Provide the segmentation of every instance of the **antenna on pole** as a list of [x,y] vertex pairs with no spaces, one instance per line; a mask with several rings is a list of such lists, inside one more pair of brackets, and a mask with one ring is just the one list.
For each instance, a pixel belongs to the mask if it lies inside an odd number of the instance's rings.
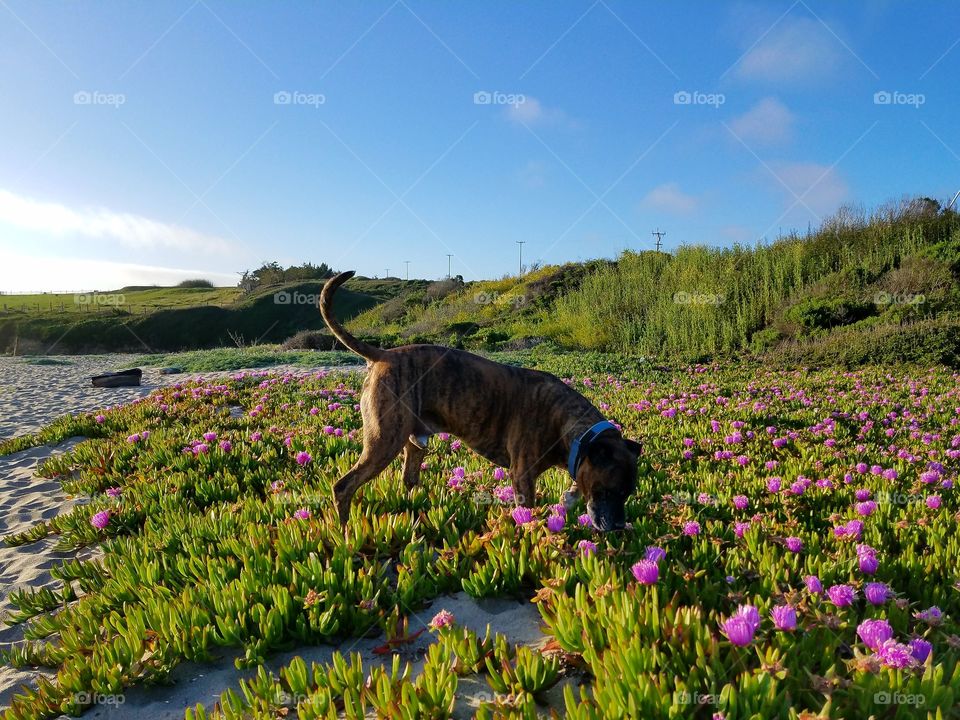
[[527,241],[516,241],[519,247],[519,275],[523,275],[522,251],[522,246]]
[[447,279],[450,279],[452,276],[452,254],[447,254],[448,260],[448,272]]
[[662,232],[658,229],[650,233],[656,237],[656,251],[659,252],[661,251],[662,241],[661,242],[662,236],[666,235],[666,231]]

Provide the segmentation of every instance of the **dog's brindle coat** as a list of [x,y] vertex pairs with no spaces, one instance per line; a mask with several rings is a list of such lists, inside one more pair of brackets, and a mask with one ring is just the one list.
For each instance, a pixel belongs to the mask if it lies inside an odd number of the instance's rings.
[[[588,400],[551,374],[500,364],[463,351],[432,345],[412,345],[386,350],[368,345],[349,334],[334,317],[332,306],[334,291],[355,273],[346,271],[330,279],[324,286],[319,303],[322,316],[334,335],[347,347],[367,360],[369,371],[363,383],[360,405],[363,422],[363,449],[359,460],[333,487],[341,525],[346,526],[355,491],[382,472],[401,451],[404,455],[403,480],[408,488],[417,483],[429,436],[440,431],[454,434],[476,452],[499,466],[508,467],[517,502],[530,506],[535,502],[535,479],[552,466],[566,467],[572,442],[604,417]],[[578,492],[586,499],[588,513],[596,528],[604,531],[624,528],[624,503],[635,488],[640,444],[623,438],[614,430],[599,434],[587,447],[575,479]]]

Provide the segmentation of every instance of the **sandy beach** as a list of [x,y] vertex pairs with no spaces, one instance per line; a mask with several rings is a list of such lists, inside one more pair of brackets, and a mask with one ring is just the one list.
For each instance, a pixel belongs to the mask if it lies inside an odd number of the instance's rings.
[[[132,366],[134,356],[112,355],[56,358],[56,364],[28,362],[21,358],[0,358],[0,439],[34,432],[63,414],[86,412],[133,401],[159,387],[195,378],[196,374],[161,375],[156,369],[145,369],[142,387],[97,390],[90,384],[91,375]],[[120,698],[112,698],[88,709],[84,718],[183,718],[184,709],[203,702],[209,708],[227,687],[237,688],[239,680],[253,673],[234,669],[234,654],[208,664],[184,663],[173,672],[173,685],[131,688]],[[47,458],[72,448],[84,438],[72,438],[57,445],[47,445],[0,457],[0,536],[23,531],[68,510],[85,499],[67,497],[58,482],[37,477],[35,468]],[[536,644],[544,639],[539,629],[540,615],[532,603],[504,600],[477,602],[463,593],[435,600],[434,605],[409,618],[411,631],[423,629],[437,610],[452,611],[460,624],[482,633],[489,623],[492,631],[504,633],[511,643]],[[62,559],[96,557],[97,547],[76,553],[55,551],[56,538],[49,538],[19,547],[0,546],[0,615],[10,611],[9,592],[24,587],[38,588],[58,586],[49,571]],[[391,662],[391,657],[373,653],[384,638],[354,640],[340,647],[324,646],[304,648],[270,657],[269,668],[275,671],[298,655],[309,661],[328,662],[334,650],[360,652],[365,666]],[[40,674],[52,675],[40,669],[18,670],[3,665],[0,669],[0,706],[7,706],[23,685],[31,685]],[[461,680],[456,717],[471,717],[477,703],[492,699],[492,692],[483,680],[474,677]],[[427,631],[402,650],[402,658],[412,662],[417,673],[433,636]],[[0,627],[0,648],[22,641],[22,625]],[[309,372],[323,368],[282,366],[266,369],[271,372]],[[560,699],[562,684],[551,690],[551,698]],[[234,374],[230,373],[203,373],[204,378]]]

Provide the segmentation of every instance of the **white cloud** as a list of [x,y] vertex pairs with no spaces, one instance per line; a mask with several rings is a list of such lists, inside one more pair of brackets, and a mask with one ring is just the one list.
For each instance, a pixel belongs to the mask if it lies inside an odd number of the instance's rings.
[[755,45],[749,48],[736,65],[735,72],[739,77],[773,83],[788,82],[800,82],[818,79],[830,75],[841,62],[842,46],[826,27],[816,20],[808,17],[786,17],[779,22]]
[[794,210],[802,210],[809,216],[810,210],[822,218],[836,211],[849,197],[849,186],[835,168],[812,162],[775,164],[772,168],[782,182],[777,184],[778,189],[782,189],[787,208],[795,203],[798,195],[802,199],[802,203],[797,203]]
[[75,258],[51,257],[36,256],[4,251],[4,263],[0,264],[0,289],[6,292],[51,291],[72,292],[107,291],[135,285],[153,285],[170,286],[187,279],[206,278],[218,286],[235,286],[240,278],[235,274],[193,269],[175,268]]
[[536,97],[525,96],[524,101],[506,106],[505,115],[511,121],[519,124],[530,125],[551,125],[571,127],[575,127],[579,124],[570,118],[561,109],[544,106]]
[[744,114],[732,119],[729,124],[731,130],[746,144],[772,145],[788,141],[792,136],[793,132],[794,116],[786,106],[774,97],[768,97],[761,100]]
[[695,211],[699,206],[700,202],[697,197],[684,193],[676,182],[669,182],[658,186],[647,193],[641,201],[642,206],[651,209],[679,215],[687,215]]
[[0,189],[0,222],[31,231],[59,237],[77,236],[114,241],[129,247],[139,249],[169,249],[181,251],[196,251],[209,254],[226,254],[234,251],[234,245],[223,238],[205,234],[183,226],[165,223],[134,214],[117,212],[103,208],[71,208],[57,203],[37,200]]

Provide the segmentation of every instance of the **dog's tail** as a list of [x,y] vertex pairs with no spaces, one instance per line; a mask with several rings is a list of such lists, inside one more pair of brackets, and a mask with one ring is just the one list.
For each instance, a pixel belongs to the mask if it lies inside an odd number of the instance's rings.
[[355,274],[354,271],[347,271],[337,275],[327,281],[322,291],[319,302],[319,309],[324,320],[336,338],[351,350],[369,361],[374,362],[383,358],[387,351],[377,348],[354,337],[338,322],[333,312],[333,297],[337,289]]

